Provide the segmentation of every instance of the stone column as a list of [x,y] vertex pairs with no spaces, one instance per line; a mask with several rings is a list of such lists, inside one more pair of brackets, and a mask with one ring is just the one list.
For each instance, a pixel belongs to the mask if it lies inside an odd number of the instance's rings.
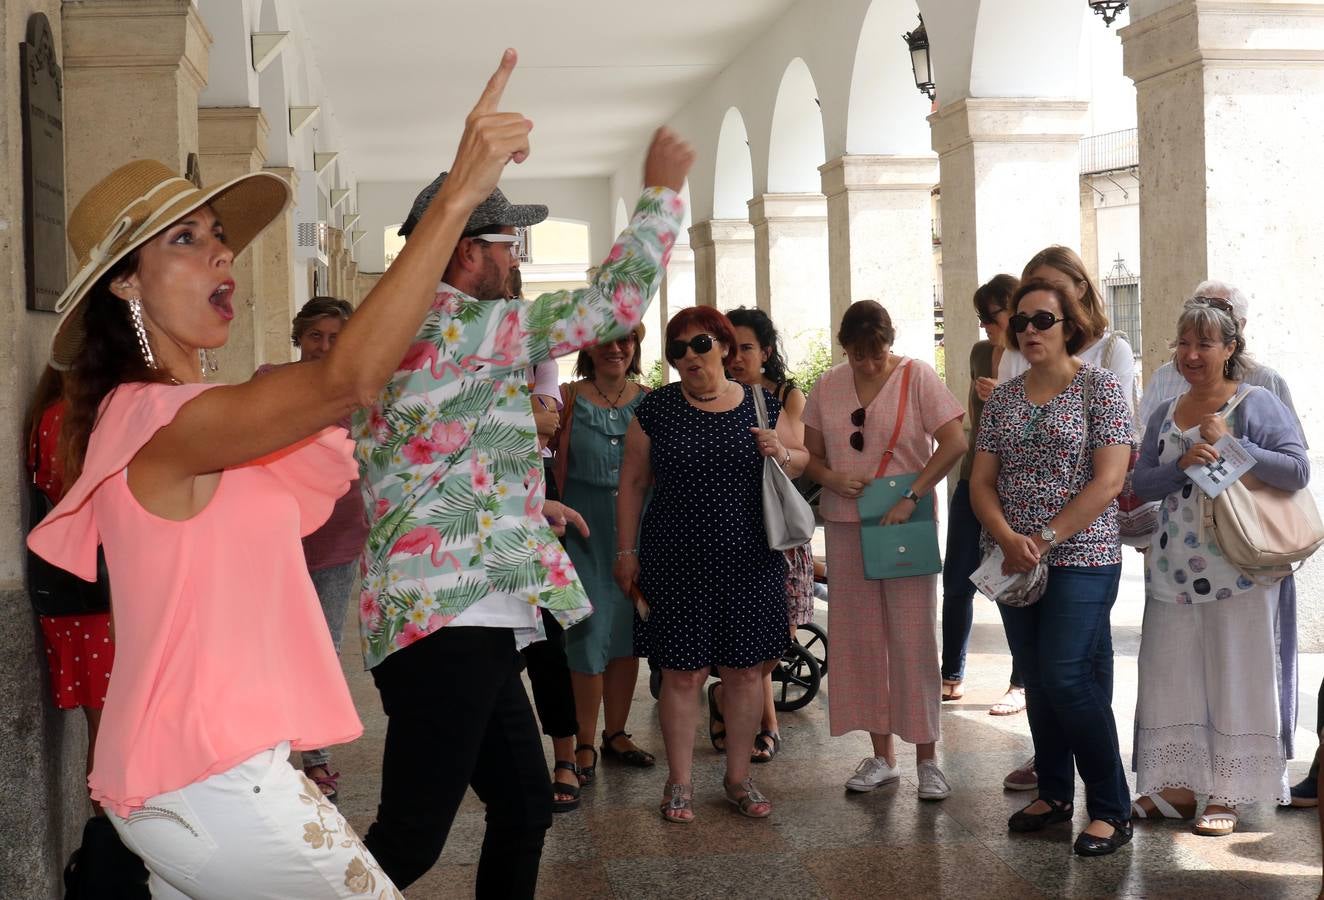
[[819,167],[827,206],[830,298],[829,343],[849,303],[862,299],[876,299],[886,307],[897,330],[898,351],[932,364],[934,360],[934,271],[932,247],[932,190],[938,179],[937,158],[860,155],[846,155]]
[[[290,339],[292,319],[297,311],[296,296],[296,267],[301,273],[306,267],[302,264],[296,265],[294,258],[294,211],[291,205],[262,235],[250,252],[260,258],[259,321],[262,361],[270,363],[292,362],[295,354]],[[291,167],[266,167],[266,171],[274,173],[287,180],[293,191],[297,186],[297,173]]]
[[328,225],[327,232],[327,283],[324,288],[327,294],[334,297],[343,297],[342,272],[342,256],[343,232],[339,229]]
[[695,303],[727,309],[742,305],[750,306],[756,303],[753,229],[748,221],[735,219],[714,219],[694,224],[689,230],[692,251],[695,282]]
[[346,263],[344,280],[345,298],[352,306],[357,307],[363,298],[358,291],[358,264],[351,259]]
[[[1253,355],[1276,368],[1291,385],[1295,406],[1317,465],[1324,439],[1324,398],[1316,388],[1319,335],[1324,331],[1324,305],[1318,298],[1324,267],[1317,240],[1320,210],[1324,208],[1324,176],[1313,136],[1324,131],[1324,3],[1210,2],[1203,0],[1152,0],[1135,4],[1131,25],[1122,30],[1125,73],[1136,83],[1141,187],[1139,203],[1145,369],[1151,370],[1163,360],[1183,300],[1202,279],[1211,278],[1238,286],[1251,300],[1246,336]],[[1301,650],[1317,653],[1324,644],[1324,615],[1314,605],[1302,602],[1298,622]],[[1320,567],[1314,562],[1297,577],[1298,597],[1310,599],[1324,590]],[[1324,503],[1324,486],[1316,476],[1311,484],[1318,500]]]
[[930,116],[933,149],[939,153],[943,255],[942,271],[947,383],[957,397],[965,397],[969,386],[968,349],[981,337],[971,302],[976,287],[1003,271],[1018,277],[1030,256],[1052,243],[1080,248],[1079,141],[1084,131],[1088,103],[1048,99],[967,98],[946,105]]
[[646,331],[644,345],[641,354],[641,363],[646,373],[654,361],[661,359],[665,367],[662,349],[666,323],[680,310],[696,305],[697,300],[696,281],[696,253],[690,245],[677,243],[673,247],[657,297],[643,317]]
[[1143,17],[1133,13],[1132,24],[1122,30],[1125,73],[1136,82],[1139,136],[1141,261],[1145,369],[1151,371],[1164,360],[1182,301],[1202,279],[1211,278],[1237,285],[1252,299],[1247,331],[1252,352],[1278,369],[1294,387],[1294,401],[1313,449],[1324,447],[1324,399],[1312,386],[1319,333],[1324,332],[1324,306],[1317,299],[1324,272],[1316,237],[1324,196],[1324,178],[1313,141],[1290,137],[1321,133],[1324,121],[1324,3],[1211,2],[1179,0]]
[[754,233],[755,257],[755,281],[757,305],[771,316],[782,337],[788,360],[793,366],[804,356],[810,341],[829,340],[832,329],[828,269],[827,209],[825,196],[815,193],[763,194],[749,201],[750,220]]
[[[62,12],[66,87],[66,188],[71,206],[96,182],[119,165],[136,158],[155,158],[183,174],[188,154],[198,150],[198,94],[205,85],[211,37],[191,0],[82,0],[64,4]],[[214,180],[204,169],[204,179]]]
[[[260,108],[234,107],[230,108],[203,108],[198,111],[199,161],[207,183],[221,182],[260,170],[266,160],[268,125]],[[210,379],[230,383],[246,381],[263,361],[261,335],[263,331],[262,256],[255,247],[249,247],[237,257],[231,270],[237,286],[233,295],[235,316],[226,345],[215,352],[219,369]]]

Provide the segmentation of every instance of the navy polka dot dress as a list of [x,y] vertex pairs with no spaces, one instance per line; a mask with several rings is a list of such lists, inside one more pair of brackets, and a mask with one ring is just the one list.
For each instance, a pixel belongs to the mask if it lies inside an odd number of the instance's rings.
[[[640,541],[640,588],[651,606],[648,623],[636,622],[636,648],[664,669],[695,670],[712,665],[744,669],[780,656],[790,641],[785,592],[787,565],[784,554],[768,548],[761,502],[763,462],[750,429],[758,421],[749,386],[740,405],[728,412],[710,413],[695,408],[685,399],[677,382],[650,393],[639,405],[635,415],[651,442],[651,462],[655,479],[653,495],[644,516]],[[765,391],[770,424],[776,424],[781,405]]]

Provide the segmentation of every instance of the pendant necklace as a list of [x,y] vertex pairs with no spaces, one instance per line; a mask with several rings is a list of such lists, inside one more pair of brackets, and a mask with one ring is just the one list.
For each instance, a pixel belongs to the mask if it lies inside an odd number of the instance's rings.
[[629,380],[624,383],[614,399],[609,399],[597,384],[595,380],[590,380],[590,383],[601,397],[603,401],[609,405],[608,419],[615,420],[619,417],[618,404],[624,392],[629,385]]

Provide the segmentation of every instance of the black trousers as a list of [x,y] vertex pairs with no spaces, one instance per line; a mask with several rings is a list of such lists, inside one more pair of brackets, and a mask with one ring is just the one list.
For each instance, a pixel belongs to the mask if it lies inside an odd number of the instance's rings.
[[398,888],[405,889],[427,871],[439,857],[467,787],[471,786],[486,806],[486,829],[477,874],[477,898],[533,898],[545,833],[552,823],[550,782],[537,729],[520,676],[520,659],[511,629],[448,626],[393,654],[372,670],[388,721],[383,759],[381,799],[376,820],[366,833],[365,844]]
[[552,615],[544,610],[543,621],[547,639],[528,645],[523,651],[533,694],[533,702],[544,734],[552,738],[574,737],[578,731],[574,696],[566,653],[564,631]]

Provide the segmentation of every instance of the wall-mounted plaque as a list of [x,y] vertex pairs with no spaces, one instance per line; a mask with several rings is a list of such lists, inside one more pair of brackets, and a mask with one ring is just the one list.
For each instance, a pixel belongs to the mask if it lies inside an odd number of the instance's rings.
[[28,309],[52,311],[67,283],[63,122],[61,72],[49,23],[45,15],[38,13],[28,17],[27,41],[20,44],[24,233]]

